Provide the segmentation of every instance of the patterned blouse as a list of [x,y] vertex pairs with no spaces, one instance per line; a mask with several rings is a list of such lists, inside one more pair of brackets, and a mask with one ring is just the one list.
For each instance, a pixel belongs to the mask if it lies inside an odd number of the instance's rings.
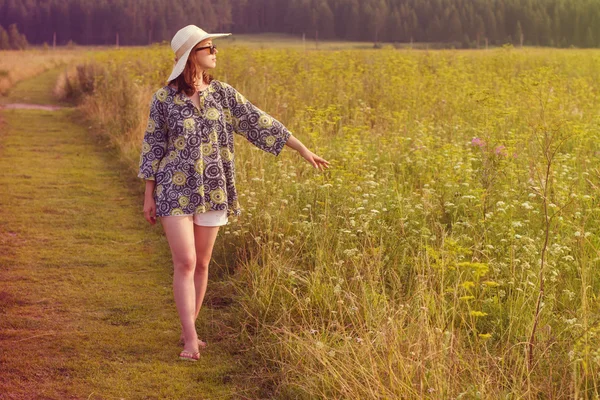
[[228,216],[241,214],[235,184],[234,149],[234,132],[243,136],[256,147],[277,156],[283,148],[291,133],[278,121],[253,105],[231,86],[214,79],[205,90],[199,92],[200,110],[183,92],[179,93],[169,85],[157,90],[151,100],[149,118],[142,145],[138,177],[156,182],[154,195],[157,216],[193,214],[214,210],[226,210]]

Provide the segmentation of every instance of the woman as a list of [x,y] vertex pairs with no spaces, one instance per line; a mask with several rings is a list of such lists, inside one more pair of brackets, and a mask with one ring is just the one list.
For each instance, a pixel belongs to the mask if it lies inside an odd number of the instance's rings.
[[179,355],[180,359],[194,361],[199,360],[199,348],[207,345],[197,337],[195,325],[207,288],[208,268],[219,227],[228,223],[228,216],[240,214],[235,183],[233,132],[240,134],[260,149],[278,155],[285,145],[295,150],[315,168],[324,169],[330,166],[328,162],[310,151],[279,122],[250,103],[230,85],[213,79],[206,72],[216,66],[217,49],[211,40],[231,34],[208,34],[193,24],[178,30],[171,43],[176,59],[176,63],[165,87],[158,90],[152,98],[147,129],[144,136],[138,176],[146,180],[144,207],[145,218],[152,224],[160,217],[172,254],[174,267],[174,296],[182,328],[183,351]]

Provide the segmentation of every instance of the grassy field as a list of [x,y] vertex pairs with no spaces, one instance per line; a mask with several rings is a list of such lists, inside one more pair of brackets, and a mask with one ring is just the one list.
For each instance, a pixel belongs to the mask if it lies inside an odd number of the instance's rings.
[[[277,160],[237,138],[237,182],[245,214],[222,231],[223,250],[238,263],[233,276],[237,314],[232,327],[243,341],[245,366],[260,380],[266,398],[372,398],[597,398],[600,392],[600,323],[598,306],[600,246],[598,189],[600,185],[598,141],[600,52],[504,48],[487,51],[342,50],[304,52],[296,48],[258,49],[252,46],[223,46],[216,75],[282,122],[312,150],[332,162],[332,169],[320,174],[287,149]],[[96,78],[80,85],[92,93],[80,107],[121,151],[120,156],[134,176],[151,93],[162,85],[172,66],[170,50],[163,46],[106,53],[85,68]]]
[[17,83],[21,81],[35,76],[47,70],[54,69],[79,62],[98,49],[77,47],[75,48],[59,48],[55,50],[47,49],[39,47],[27,51],[13,50],[4,50],[0,51],[0,101],[4,101],[3,97],[7,95],[12,87]]
[[[178,361],[180,328],[172,296],[172,267],[169,249],[160,227],[147,225],[141,212],[142,194],[135,178],[128,178],[107,142],[82,124],[79,112],[71,107],[57,111],[3,110],[0,140],[0,184],[3,188],[0,201],[0,399],[217,399],[242,398],[249,386],[243,386],[235,349],[237,340],[227,322],[230,313],[227,307],[232,291],[226,277],[229,268],[220,241],[216,245],[207,297],[198,328],[200,334],[210,345],[196,364]],[[61,70],[51,70],[15,85],[6,101],[21,102],[32,98],[52,104],[52,88]]]

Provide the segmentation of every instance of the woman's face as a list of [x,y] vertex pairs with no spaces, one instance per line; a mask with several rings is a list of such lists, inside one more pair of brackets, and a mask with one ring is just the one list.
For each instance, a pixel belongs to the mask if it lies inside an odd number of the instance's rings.
[[215,47],[214,54],[211,54],[211,48],[206,48],[212,45],[212,39],[207,39],[197,44],[192,50],[191,56],[195,57],[195,63],[200,69],[205,70],[212,69],[216,67],[216,56],[218,51]]

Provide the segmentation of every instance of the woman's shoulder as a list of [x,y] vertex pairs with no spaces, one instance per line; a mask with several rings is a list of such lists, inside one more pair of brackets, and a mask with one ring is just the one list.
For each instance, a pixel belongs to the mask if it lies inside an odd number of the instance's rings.
[[159,88],[153,93],[152,98],[152,103],[156,105],[159,103],[168,103],[172,102],[177,92],[176,88],[170,85],[166,85]]
[[171,96],[175,93],[176,93],[177,89],[172,86],[168,85],[166,85],[159,88],[153,93],[153,97],[161,101],[165,101],[168,96],[171,95]]
[[226,92],[227,92],[233,89],[232,86],[227,83],[226,82],[215,79],[213,79],[210,83],[216,91],[217,90],[222,90]]

